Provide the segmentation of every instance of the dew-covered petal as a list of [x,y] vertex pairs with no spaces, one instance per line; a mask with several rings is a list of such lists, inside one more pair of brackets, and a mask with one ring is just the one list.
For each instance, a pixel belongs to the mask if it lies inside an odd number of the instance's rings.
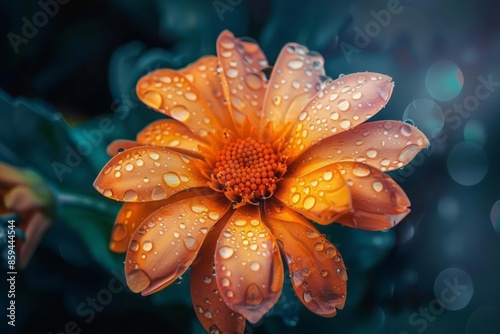
[[235,130],[234,125],[230,116],[226,100],[217,70],[218,66],[218,60],[216,56],[206,56],[199,59],[195,62],[187,67],[178,71],[182,74],[196,87],[207,103],[211,112],[221,125],[224,128]]
[[328,137],[350,129],[372,117],[383,108],[391,96],[394,85],[390,77],[375,73],[357,73],[344,76],[336,79],[315,95],[299,114],[297,119],[291,130],[288,138],[291,161],[309,147]]
[[165,287],[171,283],[185,272],[195,258],[207,234],[214,225],[229,210],[229,202],[221,195],[188,198],[163,207],[153,213],[144,220],[134,234],[130,242],[126,257],[125,268],[127,283],[132,291],[147,295]]
[[217,52],[220,68],[220,77],[233,121],[239,128],[246,116],[256,128],[259,128],[262,110],[262,105],[266,89],[266,82],[267,80],[261,70],[267,67],[268,64],[265,56],[257,43],[253,41],[235,38],[229,31],[224,31],[219,36],[217,43]]
[[258,322],[266,312],[272,308],[279,298],[283,282],[283,267],[278,247],[275,239],[261,220],[259,206],[246,205],[235,212],[223,228],[218,240],[215,255],[215,266],[217,283],[221,296],[227,305],[236,312],[241,314],[252,323]]
[[317,314],[326,317],[332,317],[336,315],[338,309],[342,309],[346,300],[347,286],[347,275],[345,266],[339,251],[324,236],[320,234],[307,219],[275,200],[270,200],[265,202],[265,211],[264,220],[278,242],[288,265],[293,288],[297,296],[308,309]]
[[352,161],[363,162],[384,171],[390,171],[405,166],[423,149],[429,146],[429,142],[425,135],[415,127],[399,121],[376,121],[358,125],[354,128],[323,140],[317,145],[312,146],[299,157],[289,166],[289,170],[301,169],[302,174],[339,161]]
[[124,151],[125,150],[140,146],[142,146],[145,144],[139,144],[138,142],[130,140],[115,140],[108,145],[107,150],[107,154],[112,157],[119,153]]
[[218,289],[216,279],[214,268],[214,257],[218,238],[230,215],[228,212],[215,226],[209,233],[204,242],[196,259],[191,265],[190,280],[190,286],[193,305],[196,314],[200,322],[208,333],[244,333],[245,325],[245,320],[241,314],[235,312],[226,305]]
[[351,191],[353,210],[337,218],[337,222],[356,228],[368,230],[381,230],[391,228],[400,222],[410,211],[409,208],[410,202],[404,191],[400,187],[391,177],[372,166],[366,164],[355,162],[342,162],[334,164],[341,173]]
[[160,120],[150,124],[137,135],[137,142],[143,145],[148,145],[168,147],[173,150],[198,158],[203,158],[202,153],[200,150],[200,146],[207,150],[210,150],[210,146],[203,142],[188,129],[180,123],[174,120]]
[[196,88],[188,79],[178,72],[170,69],[162,69],[150,73],[141,78],[138,82],[136,88],[138,97],[149,107],[153,109],[169,116],[183,124],[193,133],[203,139],[210,133],[214,133],[221,128],[215,116],[209,109],[210,108],[199,91]]
[[344,212],[350,210],[351,206],[351,198],[350,189],[342,177],[340,171],[332,164],[305,174],[300,174],[298,169],[296,173],[290,173],[286,174],[284,179],[278,184],[278,189],[275,194],[278,199],[290,208],[300,213],[306,217],[320,224],[329,224],[333,222],[335,218]]
[[94,187],[105,196],[119,201],[130,202],[142,202],[162,200],[178,192],[188,189],[207,186],[207,179],[200,173],[193,160],[187,156],[163,147],[142,146],[127,150],[116,155],[105,165],[94,182]]
[[268,86],[263,105],[263,114],[261,122],[261,129],[266,123],[271,122],[278,126],[286,125],[290,122],[295,122],[299,113],[309,101],[321,88],[321,83],[326,79],[323,65],[324,61],[322,56],[314,52],[310,51],[304,46],[294,43],[288,43],[283,48],[280,53],[274,66]]

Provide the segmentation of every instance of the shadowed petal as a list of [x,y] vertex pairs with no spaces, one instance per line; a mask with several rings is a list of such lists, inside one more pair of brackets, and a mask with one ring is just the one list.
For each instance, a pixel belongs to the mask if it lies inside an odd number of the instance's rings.
[[348,130],[365,121],[381,110],[389,100],[394,86],[390,77],[375,73],[355,73],[338,78],[319,92],[315,96],[301,111],[295,124],[292,128],[288,138],[290,142],[288,149],[290,150],[290,162],[309,147],[330,136]]
[[354,128],[323,140],[317,145],[311,147],[297,158],[289,167],[290,171],[300,170],[302,174],[339,161],[354,161],[363,162],[384,171],[388,171],[403,167],[413,159],[420,151],[428,146],[429,142],[425,135],[418,129],[405,123],[396,121],[376,121],[358,125]]
[[100,172],[94,183],[94,187],[105,196],[121,201],[130,202],[140,202],[162,200],[180,191],[197,187],[203,187],[207,185],[207,179],[201,174],[191,158],[177,152],[161,147],[142,146],[127,150],[114,156]]
[[218,60],[216,56],[206,56],[199,59],[194,63],[179,71],[182,74],[196,87],[207,103],[210,108],[210,112],[214,115],[223,128],[227,128],[234,131],[235,129],[232,119],[228,116],[229,110],[217,70],[218,64]]
[[236,38],[228,31],[224,31],[219,36],[217,43],[217,50],[218,60],[221,68],[220,77],[233,121],[238,127],[243,123],[243,119],[247,117],[255,128],[259,128],[262,109],[262,103],[266,90],[266,80],[261,70],[268,66],[266,58],[257,43]]
[[313,171],[304,175],[290,173],[285,175],[284,179],[280,181],[275,196],[278,199],[290,208],[300,213],[306,217],[320,224],[331,224],[338,215],[351,209],[351,198],[350,189],[342,177],[340,172],[333,164]]
[[216,249],[217,241],[222,230],[230,216],[229,212],[215,226],[209,233],[204,242],[196,259],[191,265],[190,282],[191,293],[193,305],[197,316],[203,326],[208,333],[234,333],[243,334],[245,327],[245,319],[239,314],[235,312],[227,306],[221,296],[217,286],[214,268],[214,257]]
[[131,240],[127,254],[125,265],[125,269],[128,286],[133,292],[141,292],[145,296],[167,286],[184,273],[196,256],[208,232],[219,219],[225,214],[229,207],[229,202],[221,195],[212,195],[185,199],[163,207],[153,213],[143,221]]
[[209,133],[213,133],[221,129],[219,123],[201,94],[191,82],[181,74],[176,71],[168,69],[163,69],[152,72],[141,78],[137,84],[137,95],[147,106],[171,117],[185,125],[189,130],[201,138],[205,138]]
[[236,211],[226,224],[218,240],[215,255],[215,266],[217,283],[221,296],[227,305],[236,312],[241,314],[252,323],[258,322],[266,312],[270,310],[277,301],[281,292],[283,281],[283,267],[276,241],[261,219],[259,207],[247,205]]
[[198,158],[202,158],[202,152],[200,152],[200,146],[209,151],[211,147],[191,133],[192,132],[180,123],[174,120],[160,120],[150,124],[137,135],[137,143],[144,145],[148,145],[168,147],[172,150]]
[[352,202],[353,211],[336,218],[338,222],[351,227],[368,230],[381,230],[391,228],[401,221],[410,211],[408,208],[410,202],[404,191],[387,175],[375,168],[365,164],[354,162],[341,162],[334,165],[340,170],[340,172],[351,190]]
[[52,224],[51,220],[42,213],[37,211],[32,214],[28,219],[28,221],[25,225],[24,231],[25,235],[25,242],[21,243],[16,243],[20,250],[19,261],[19,268],[22,269],[26,268],[38,245],[43,237],[45,233]]
[[266,93],[263,105],[263,114],[261,122],[261,128],[263,128],[267,122],[271,122],[278,126],[284,126],[291,122],[295,122],[299,113],[309,101],[321,88],[321,84],[325,78],[325,74],[323,66],[324,62],[323,57],[315,52],[311,52],[304,46],[294,43],[289,43],[284,46],[279,55],[273,69]]
[[276,238],[289,267],[293,287],[297,296],[308,309],[317,314],[326,317],[332,317],[336,315],[336,309],[343,309],[347,291],[346,281],[347,277],[346,268],[339,252],[326,238],[319,233],[307,219],[275,200],[270,200],[265,202],[265,211],[264,220]]

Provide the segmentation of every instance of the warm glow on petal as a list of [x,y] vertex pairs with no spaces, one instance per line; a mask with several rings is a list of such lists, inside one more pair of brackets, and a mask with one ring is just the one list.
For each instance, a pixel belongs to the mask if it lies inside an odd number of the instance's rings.
[[407,164],[423,149],[429,146],[429,141],[421,131],[414,127],[398,121],[377,121],[362,124],[354,128],[323,140],[317,145],[312,146],[288,167],[292,171],[300,169],[302,174],[339,161],[356,161],[368,164],[384,171],[388,171],[403,167]]
[[264,220],[278,241],[281,250],[288,264],[293,287],[297,296],[308,309],[321,316],[332,317],[336,315],[336,309],[343,309],[347,291],[346,283],[347,277],[345,265],[339,252],[326,238],[317,231],[309,221],[277,201],[270,200],[266,202]]
[[370,230],[381,230],[391,228],[401,221],[410,211],[408,208],[410,202],[404,191],[387,175],[375,168],[365,164],[354,162],[341,162],[334,165],[340,170],[343,177],[351,190],[353,211],[338,218],[337,221],[345,225],[356,228]]
[[171,283],[185,272],[195,258],[207,234],[217,221],[224,216],[229,207],[229,203],[220,195],[212,195],[185,199],[163,207],[153,213],[143,221],[132,238],[127,253],[125,269],[128,286],[133,292],[142,292],[143,295],[147,295],[165,287]]
[[271,122],[276,126],[283,126],[296,121],[298,115],[303,108],[309,101],[321,88],[321,83],[326,79],[323,66],[324,62],[323,57],[315,52],[311,52],[304,46],[294,43],[288,43],[281,51],[273,68],[263,105],[263,114],[261,122],[261,129],[266,123]]
[[198,187],[203,187],[207,185],[207,179],[201,174],[191,158],[169,149],[160,147],[143,146],[130,149],[120,153],[113,157],[101,171],[94,183],[94,187],[105,196],[121,201],[130,202],[140,202],[161,200],[183,190]]
[[229,212],[225,217],[220,220],[207,236],[199,252],[198,256],[191,266],[190,279],[190,284],[192,300],[195,312],[200,322],[208,333],[234,333],[243,334],[245,327],[245,319],[239,314],[229,308],[221,297],[217,285],[214,269],[214,257],[216,249],[217,240],[230,215]]
[[231,115],[235,124],[239,125],[243,124],[243,120],[246,116],[257,129],[260,124],[260,118],[262,111],[262,102],[267,89],[265,88],[266,80],[264,74],[260,71],[268,66],[268,64],[265,56],[257,43],[236,38],[228,31],[224,31],[219,36],[217,43],[217,54],[221,70],[220,77]]
[[115,140],[108,145],[107,150],[107,154],[112,157],[119,153],[124,151],[125,150],[140,146],[143,146],[143,144],[139,144],[138,142],[129,140]]
[[276,240],[261,220],[260,211],[258,206],[247,205],[237,210],[225,225],[218,239],[215,255],[215,266],[217,283],[221,297],[230,308],[241,314],[252,323],[258,322],[266,312],[272,308],[279,298],[283,282],[283,267]]
[[298,174],[286,174],[284,179],[278,185],[278,189],[274,196],[288,206],[308,218],[320,224],[329,224],[333,222],[335,218],[344,212],[350,210],[351,206],[351,200],[350,189],[342,177],[335,165],[330,165],[316,170],[304,175]]
[[375,73],[357,73],[344,76],[337,79],[320,91],[304,108],[299,114],[296,123],[292,127],[289,137],[290,161],[308,148],[321,140],[344,131],[348,130],[365,121],[380,111],[388,101],[392,93],[394,85],[390,77]]
[[201,58],[194,63],[179,71],[182,74],[193,84],[203,97],[209,106],[211,112],[221,125],[224,128],[235,130],[231,117],[229,115],[229,110],[217,70],[218,64],[218,60],[216,56],[206,56]]
[[137,135],[137,143],[144,145],[148,145],[169,147],[170,149],[198,158],[203,158],[202,152],[200,152],[200,146],[206,149],[210,149],[208,145],[192,134],[193,133],[180,123],[174,120],[161,120],[150,124]]
[[141,78],[137,85],[137,95],[147,106],[167,115],[182,123],[193,133],[201,138],[205,138],[209,133],[213,133],[221,129],[219,123],[201,94],[189,80],[177,71],[167,69],[163,69],[152,72]]

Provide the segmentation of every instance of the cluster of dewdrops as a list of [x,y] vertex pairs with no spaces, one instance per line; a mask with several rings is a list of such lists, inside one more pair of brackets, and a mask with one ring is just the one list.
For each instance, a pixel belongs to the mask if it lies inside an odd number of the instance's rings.
[[220,189],[226,192],[234,193],[235,196],[239,196],[242,201],[252,201],[271,196],[276,188],[276,184],[279,178],[282,174],[282,159],[280,155],[276,154],[271,144],[258,140],[250,138],[242,139],[238,138],[235,142],[230,142],[217,154],[213,177],[217,180],[220,185]]

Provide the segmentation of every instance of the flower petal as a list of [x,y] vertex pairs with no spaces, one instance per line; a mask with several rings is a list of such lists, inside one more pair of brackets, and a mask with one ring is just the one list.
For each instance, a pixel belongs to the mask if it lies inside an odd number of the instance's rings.
[[27,219],[29,219],[24,230],[25,236],[25,241],[20,248],[19,264],[19,268],[22,269],[26,268],[36,249],[38,245],[42,239],[44,235],[52,223],[50,219],[41,212],[36,211]]
[[192,300],[198,319],[208,333],[244,333],[245,325],[245,319],[239,314],[235,312],[227,306],[221,297],[217,286],[214,269],[214,257],[218,238],[222,229],[230,217],[229,213],[219,221],[209,233],[204,242],[195,261],[191,264],[190,284]]
[[157,201],[141,203],[124,203],[115,220],[110,243],[109,248],[115,252],[121,253],[126,251],[132,237],[140,223],[144,221],[151,214],[165,205],[169,201],[165,200]]
[[127,253],[125,265],[126,278],[129,288],[135,292],[142,292],[142,295],[147,295],[165,287],[171,283],[185,272],[195,258],[208,232],[214,225],[229,209],[229,202],[221,195],[212,195],[185,199],[161,208],[153,213],[143,221],[131,240]]
[[221,129],[217,119],[210,111],[210,108],[202,95],[190,81],[177,71],[166,69],[161,69],[148,74],[139,80],[137,86],[137,95],[147,106],[154,109],[175,119],[183,124],[193,133],[201,138],[205,138],[209,133],[213,133]]
[[266,312],[270,310],[277,301],[281,292],[283,281],[283,267],[276,241],[261,219],[259,207],[246,205],[235,212],[226,224],[218,240],[215,255],[215,266],[217,283],[221,296],[227,305],[236,312],[241,314],[252,323],[258,322]]
[[217,70],[218,64],[218,60],[216,56],[206,56],[199,59],[194,63],[179,71],[182,74],[196,87],[207,103],[210,108],[211,113],[215,116],[223,128],[227,128],[234,131],[235,129],[232,119],[228,117],[229,111],[226,100]]
[[299,114],[297,122],[293,126],[289,135],[290,162],[302,152],[311,146],[332,135],[348,130],[370,118],[383,108],[390,98],[394,85],[390,77],[375,73],[355,73],[338,78],[319,92],[315,96],[304,108]]
[[351,198],[350,189],[342,177],[340,172],[333,164],[313,171],[301,176],[300,172],[295,173],[286,174],[284,179],[280,181],[275,197],[292,209],[300,213],[306,217],[321,224],[329,224],[333,222],[335,218],[344,212],[350,210],[351,206]]
[[138,142],[129,140],[115,140],[108,145],[107,150],[107,154],[112,157],[121,152],[128,149],[140,146],[143,146],[143,144],[139,144]]
[[197,187],[203,187],[207,186],[207,180],[199,171],[192,159],[184,155],[166,148],[158,147],[141,146],[127,150],[116,155],[103,168],[94,182],[94,187],[105,196],[119,201],[132,202],[140,202],[162,200],[180,191]]
[[412,160],[419,151],[429,146],[429,142],[425,135],[418,129],[405,123],[396,121],[376,121],[362,124],[340,134],[324,139],[317,145],[312,146],[289,166],[289,170],[301,169],[302,174],[339,161],[357,161],[366,163],[383,171],[396,169],[404,166]]
[[338,222],[351,227],[368,230],[381,230],[393,227],[403,219],[410,211],[407,207],[411,204],[405,193],[393,179],[374,167],[365,164],[354,162],[341,162],[334,164],[340,171],[344,179],[351,189],[352,203],[353,210],[337,218]]
[[326,77],[323,66],[324,60],[322,56],[314,52],[310,52],[306,47],[295,43],[288,43],[282,49],[274,66],[267,89],[263,105],[263,116],[261,122],[261,128],[263,128],[267,122],[271,122],[275,125],[282,126],[295,122],[299,113],[309,101],[321,88],[321,84]]
[[346,282],[347,276],[345,265],[339,252],[325,237],[320,234],[309,221],[277,201],[266,201],[264,220],[279,243],[281,251],[285,255],[289,268],[293,287],[297,296],[308,309],[317,314],[326,317],[332,317],[336,315],[336,310],[344,307],[347,290]]
[[257,43],[243,40],[235,38],[229,31],[224,31],[219,36],[217,43],[217,54],[221,70],[220,77],[233,121],[238,127],[243,123],[243,119],[247,117],[255,128],[259,128],[262,104],[266,90],[266,80],[261,70],[269,65],[268,64],[265,56]]
[[198,158],[203,158],[200,146],[209,151],[211,147],[192,134],[192,132],[180,123],[174,120],[160,120],[150,124],[137,135],[137,142],[143,145],[149,145],[167,147],[173,150]]

